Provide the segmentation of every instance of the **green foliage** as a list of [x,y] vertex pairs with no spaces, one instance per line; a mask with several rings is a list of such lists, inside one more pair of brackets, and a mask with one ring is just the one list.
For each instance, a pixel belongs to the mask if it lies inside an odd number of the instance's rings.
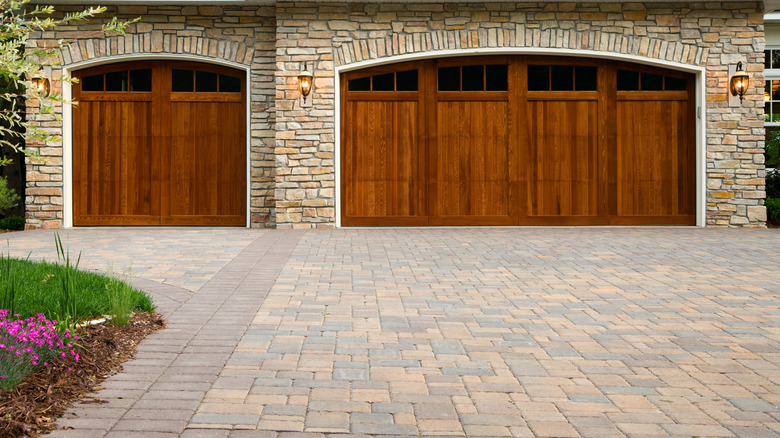
[[12,189],[8,187],[8,183],[6,177],[0,177],[0,215],[4,214],[8,211],[17,206],[20,198],[18,194]]
[[7,256],[0,253],[0,309],[8,310],[8,315],[12,316],[16,314],[16,297],[21,285],[16,271],[13,267],[12,259],[9,252]]
[[[69,42],[60,40],[57,45],[41,47],[28,43],[32,32],[46,32],[73,22],[84,20],[105,12],[106,7],[89,7],[79,12],[67,13],[57,18],[52,18],[55,9],[51,6],[28,6],[29,0],[0,0],[0,110],[0,146],[6,145],[16,150],[22,150],[29,155],[40,158],[29,150],[25,150],[20,146],[24,140],[34,140],[38,143],[45,144],[55,139],[55,135],[36,125],[29,122],[20,106],[25,99],[34,99],[38,103],[36,107],[27,106],[27,113],[42,114],[61,120],[55,108],[56,103],[71,103],[58,93],[44,95],[42,91],[29,85],[32,79],[47,77],[46,71],[41,67],[60,64],[59,54],[62,47],[66,46]],[[133,22],[119,22],[115,17],[97,33],[103,34],[114,32],[124,36],[126,27]],[[8,164],[11,160],[0,157],[0,165]],[[63,77],[60,81],[71,82],[71,78]],[[93,34],[86,33],[80,37],[91,37]]]
[[766,167],[771,168],[778,168],[778,160],[780,152],[780,131],[776,130],[769,131],[768,129],[767,134],[767,139],[765,143],[765,163]]
[[24,230],[25,225],[26,221],[25,218],[17,216],[14,216],[6,218],[0,219],[0,230],[12,230],[19,231]]
[[776,224],[780,224],[780,198],[771,198],[767,197],[765,203],[767,211],[767,221]]
[[[62,276],[65,267],[60,264],[45,262],[37,262],[12,258],[8,261],[17,278],[19,286],[16,292],[16,312],[21,314],[23,318],[42,313],[51,319],[55,319],[56,310],[59,305],[59,280]],[[110,314],[110,296],[106,292],[117,278],[106,275],[75,270],[72,274],[73,288],[75,292],[76,311],[74,316],[79,320],[95,319]],[[154,310],[154,306],[150,298],[138,289],[132,288],[131,292],[134,311],[150,312]]]
[[776,198],[780,199],[780,169],[776,169],[767,173],[766,178],[766,196],[769,198]]
[[74,264],[70,257],[69,251],[65,250],[58,232],[55,232],[55,241],[57,252],[58,260],[64,262],[64,268],[60,275],[60,282],[61,286],[59,300],[57,308],[58,312],[55,316],[58,321],[57,328],[60,333],[65,329],[75,331],[78,321],[77,315],[76,296],[77,291],[75,288],[74,277],[77,272],[81,257],[81,252]]
[[133,289],[127,281],[123,281],[115,276],[110,283],[105,286],[109,297],[109,309],[108,313],[111,325],[118,326],[126,326],[129,322],[131,316],[135,308]]
[[17,319],[14,315],[10,315],[7,310],[0,310],[0,388],[6,390],[12,389],[24,379],[31,372],[57,364],[63,358],[70,356],[77,362],[80,356],[72,346],[79,337],[66,331],[64,334],[57,334],[54,322],[48,320],[40,314],[23,320]]

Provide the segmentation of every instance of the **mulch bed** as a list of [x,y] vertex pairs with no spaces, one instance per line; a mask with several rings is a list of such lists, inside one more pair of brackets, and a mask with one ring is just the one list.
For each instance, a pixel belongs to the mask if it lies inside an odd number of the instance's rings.
[[[124,327],[114,327],[104,323],[87,327],[79,335],[79,344],[85,348],[79,351],[80,357],[77,363],[69,362],[28,375],[15,389],[7,391],[0,390],[0,437],[14,437],[37,436],[53,429],[56,421],[72,403],[93,390],[95,386],[117,371],[121,370],[121,363],[133,357],[138,343],[149,334],[165,326],[159,314],[139,313],[132,318],[130,324]],[[72,366],[72,371],[66,371]]]

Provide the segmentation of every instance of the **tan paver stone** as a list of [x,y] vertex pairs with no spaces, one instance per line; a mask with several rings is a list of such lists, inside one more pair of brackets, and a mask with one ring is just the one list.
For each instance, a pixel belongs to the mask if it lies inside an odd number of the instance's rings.
[[301,432],[304,430],[304,419],[296,420],[290,420],[267,418],[262,418],[257,426],[257,429],[264,430],[268,430],[280,432],[288,431]]
[[311,401],[340,401],[349,400],[350,396],[350,392],[348,389],[334,388],[313,388],[311,392],[309,397]]
[[204,400],[197,408],[198,413],[228,414],[247,415],[258,415],[262,413],[264,405],[260,404],[247,404],[242,402],[238,407],[235,403],[211,402]]
[[422,434],[429,434],[442,435],[446,434],[461,435],[463,434],[463,428],[457,419],[450,420],[438,419],[418,419],[417,426]]
[[566,421],[559,421],[551,420],[549,421],[528,421],[528,427],[533,431],[536,436],[543,437],[579,437],[579,435],[573,427]]
[[655,405],[649,401],[645,396],[624,394],[615,394],[607,396],[615,405],[615,406],[622,410],[641,409],[654,409]]
[[673,424],[670,424],[661,426],[672,435],[693,436],[722,437],[733,437],[734,435],[727,429],[721,426],[715,425],[695,424],[691,425]]

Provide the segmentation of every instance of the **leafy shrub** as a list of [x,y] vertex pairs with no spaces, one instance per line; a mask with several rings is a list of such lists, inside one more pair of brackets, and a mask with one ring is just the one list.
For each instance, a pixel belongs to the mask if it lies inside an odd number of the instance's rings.
[[774,169],[773,171],[767,172],[766,179],[766,194],[767,198],[776,198],[780,199],[780,169]]
[[772,198],[768,197],[765,202],[767,213],[767,220],[770,222],[780,224],[780,198]]
[[0,219],[0,229],[7,230],[24,230],[25,224],[26,222],[25,218],[17,216],[12,216],[6,218]]
[[3,215],[10,210],[18,205],[18,202],[20,198],[18,194],[12,189],[8,187],[7,179],[4,177],[0,177],[0,215]]
[[53,365],[59,360],[71,356],[77,362],[79,357],[70,341],[75,341],[79,338],[67,331],[59,335],[56,330],[57,322],[47,320],[41,314],[21,320],[10,317],[8,310],[0,310],[0,389],[13,389],[30,372]]
[[765,164],[767,167],[774,168],[778,167],[778,160],[780,153],[780,131],[767,129],[765,147]]

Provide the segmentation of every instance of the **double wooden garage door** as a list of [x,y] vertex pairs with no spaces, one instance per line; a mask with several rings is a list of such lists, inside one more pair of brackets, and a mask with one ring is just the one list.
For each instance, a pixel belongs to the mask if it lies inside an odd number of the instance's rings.
[[73,109],[73,155],[74,225],[244,225],[246,220],[246,129],[245,78],[242,72],[222,67],[184,62],[133,62],[82,70],[73,75],[80,80],[74,87],[74,99],[80,103]]
[[447,59],[408,63],[348,73],[342,76],[342,225],[404,225],[695,224],[695,130],[694,77],[690,74],[610,61],[547,57],[517,57]]

